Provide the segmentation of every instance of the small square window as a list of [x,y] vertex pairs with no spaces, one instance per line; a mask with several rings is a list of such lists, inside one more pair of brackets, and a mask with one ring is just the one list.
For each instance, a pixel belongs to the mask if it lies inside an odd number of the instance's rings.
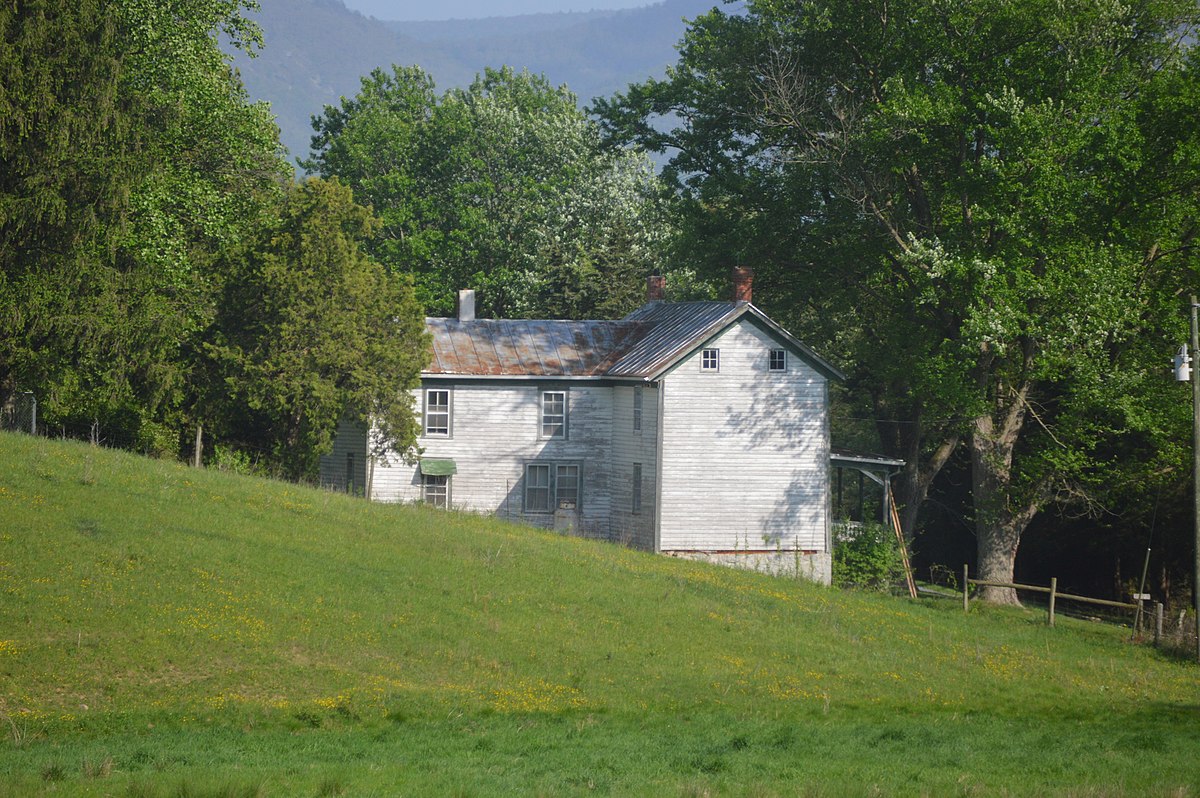
[[787,353],[785,349],[772,349],[769,353],[769,370],[778,372],[787,371]]
[[702,350],[701,371],[719,371],[719,349],[713,348]]

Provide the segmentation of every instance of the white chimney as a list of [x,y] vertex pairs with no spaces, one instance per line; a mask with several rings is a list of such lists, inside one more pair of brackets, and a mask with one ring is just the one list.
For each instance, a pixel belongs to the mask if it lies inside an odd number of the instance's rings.
[[471,289],[464,289],[459,291],[458,298],[458,302],[457,317],[459,321],[471,321],[475,320],[475,291]]

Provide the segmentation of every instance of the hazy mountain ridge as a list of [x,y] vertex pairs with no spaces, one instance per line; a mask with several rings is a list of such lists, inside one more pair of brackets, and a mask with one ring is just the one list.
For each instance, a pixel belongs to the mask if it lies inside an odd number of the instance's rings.
[[261,10],[256,17],[264,32],[265,47],[254,59],[239,53],[234,59],[252,99],[270,101],[280,126],[282,140],[294,158],[307,156],[311,134],[310,119],[324,107],[359,91],[359,78],[375,68],[396,64],[421,66],[435,78],[439,90],[469,84],[485,67],[507,65],[544,74],[553,84],[567,84],[583,102],[624,89],[630,82],[661,74],[676,59],[674,47],[685,30],[684,17],[690,19],[722,3],[718,0],[669,0],[640,9],[528,15],[517,17],[439,22],[386,22],[349,10],[338,0],[261,0]]
[[385,27],[392,31],[420,41],[461,41],[467,39],[525,35],[552,32],[563,28],[610,17],[620,11],[587,11],[532,14],[507,17],[491,17],[480,19],[473,19],[425,21],[402,21],[380,20]]

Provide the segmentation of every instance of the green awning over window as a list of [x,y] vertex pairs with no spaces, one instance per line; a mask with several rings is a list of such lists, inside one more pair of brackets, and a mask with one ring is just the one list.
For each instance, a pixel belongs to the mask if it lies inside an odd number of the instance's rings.
[[446,476],[455,474],[457,470],[455,461],[452,459],[442,459],[422,458],[420,461],[420,472],[425,475],[438,476]]

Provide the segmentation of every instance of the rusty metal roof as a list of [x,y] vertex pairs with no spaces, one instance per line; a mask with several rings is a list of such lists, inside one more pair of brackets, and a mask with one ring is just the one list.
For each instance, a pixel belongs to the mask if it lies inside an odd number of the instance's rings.
[[433,357],[425,375],[438,376],[568,378],[589,377],[654,378],[742,316],[749,314],[766,326],[826,375],[841,378],[840,373],[747,302],[649,302],[620,321],[518,320],[459,320],[455,318],[426,318],[426,326],[433,339]]
[[640,328],[640,324],[620,321],[506,320],[482,320],[460,321],[454,318],[426,318],[426,326],[433,339],[433,358],[425,373],[439,375],[561,377],[605,377],[613,357]]

